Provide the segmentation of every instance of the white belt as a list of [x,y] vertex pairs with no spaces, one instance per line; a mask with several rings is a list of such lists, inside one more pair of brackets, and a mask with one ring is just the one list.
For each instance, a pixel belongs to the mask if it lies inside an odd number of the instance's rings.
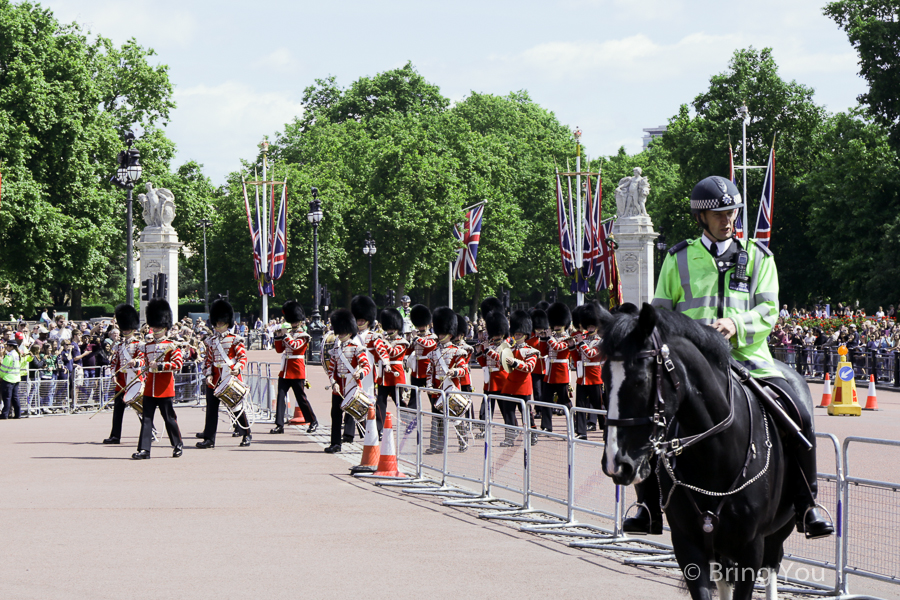
[[567,363],[570,361],[567,359],[551,359],[550,363]]
[[489,368],[489,371],[493,372],[497,372],[501,370],[498,368]]
[[404,361],[390,361],[386,364],[393,365],[403,365],[404,363]]
[[586,362],[585,361],[584,366],[602,366],[603,363],[601,362]]
[[302,355],[292,355],[284,357],[288,360],[293,360],[302,359],[305,357]]

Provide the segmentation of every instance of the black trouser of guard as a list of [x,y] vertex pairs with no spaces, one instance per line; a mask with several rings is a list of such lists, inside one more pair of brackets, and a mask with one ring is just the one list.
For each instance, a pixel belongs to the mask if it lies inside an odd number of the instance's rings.
[[3,418],[8,418],[10,413],[10,409],[13,409],[14,418],[19,418],[21,410],[20,403],[18,397],[18,391],[19,383],[12,383],[4,380],[0,380],[0,395],[2,395],[3,405],[2,414]]
[[[568,383],[550,383],[544,382],[542,388],[543,395],[541,397],[541,401],[548,403],[554,403],[553,396],[557,396],[556,404],[566,405],[570,405],[568,394]],[[541,423],[541,429],[548,431],[552,431],[552,423],[553,409],[548,407],[540,407]]]
[[[576,388],[576,407],[603,410],[601,385],[597,384],[589,385],[579,384]],[[588,414],[581,412],[577,412],[575,419],[574,430],[576,435],[587,435],[587,430]],[[600,419],[599,429],[605,427],[605,419]]]
[[[795,485],[794,504],[798,519],[802,519],[803,514],[808,506],[814,503],[817,495],[817,487],[816,442],[813,417],[799,398],[793,388],[782,377],[760,378],[785,392],[791,399],[791,406],[786,406],[779,396],[779,402],[792,418],[797,420],[803,434],[814,445],[810,451],[803,448],[789,438],[783,438],[787,469],[785,480],[790,485]],[[650,458],[651,475],[635,487],[638,502],[643,502],[649,507],[654,518],[662,513],[659,504],[659,485],[656,475],[656,454]]]
[[378,387],[376,403],[377,428],[380,439],[382,432],[387,410],[388,399],[393,400],[397,407],[403,406],[399,398],[399,389],[395,386],[386,386],[382,385]]
[[162,398],[156,398],[144,395],[143,400],[143,408],[140,437],[138,450],[145,450],[149,452],[151,448],[154,415],[158,407],[164,422],[172,446],[174,447],[182,444],[182,439],[173,405],[174,397]]
[[[417,388],[427,387],[428,382],[428,378],[411,377],[411,385]],[[412,390],[410,394],[409,402],[407,407],[414,409],[419,406],[418,399],[418,390]]]
[[353,419],[341,410],[341,405],[343,402],[343,397],[338,394],[332,394],[331,399],[331,445],[335,445],[340,446],[342,442],[342,429],[341,425],[343,417]]
[[[204,433],[204,438],[214,442],[216,437],[218,421],[218,413],[220,401],[215,395],[213,389],[207,386],[206,391],[206,411]],[[244,435],[250,435],[250,427],[246,412],[242,411],[239,417],[237,418],[238,426],[235,430]]]
[[110,436],[110,438],[120,439],[121,435],[124,415],[126,408],[122,393],[117,393],[113,404],[112,425]]
[[306,422],[310,424],[317,422],[315,414],[307,398],[305,391],[305,379],[290,379],[279,377],[278,382],[276,413],[275,423],[277,427],[283,427],[285,423],[285,416],[287,400],[287,394],[289,390],[293,390],[297,403]]

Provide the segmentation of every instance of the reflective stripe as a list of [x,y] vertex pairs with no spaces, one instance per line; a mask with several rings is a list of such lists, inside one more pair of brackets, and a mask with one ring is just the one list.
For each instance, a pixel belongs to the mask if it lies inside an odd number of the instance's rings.
[[690,284],[690,271],[687,258],[688,252],[686,248],[685,250],[677,253],[676,256],[680,281],[683,289],[685,303],[693,300]]
[[661,298],[655,298],[651,301],[651,305],[657,308],[662,308],[668,310],[673,311],[674,305],[671,299]]
[[755,370],[770,369],[776,369],[774,363],[770,363],[766,361],[755,359],[750,359],[746,360],[737,361],[743,366],[748,367],[751,371]]
[[776,304],[778,303],[778,295],[773,293],[767,292],[759,293],[754,295],[754,302],[757,304],[761,304],[767,302],[772,302]]

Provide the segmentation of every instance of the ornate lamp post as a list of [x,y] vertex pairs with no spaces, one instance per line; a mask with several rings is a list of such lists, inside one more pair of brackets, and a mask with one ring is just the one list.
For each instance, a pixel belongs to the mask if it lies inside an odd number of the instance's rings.
[[204,218],[197,223],[197,227],[203,227],[204,259],[204,301],[205,311],[208,315],[209,311],[208,279],[207,262],[207,244],[206,231],[207,227],[211,225],[211,221]]
[[373,293],[372,270],[372,258],[376,252],[376,248],[374,240],[372,238],[371,231],[368,231],[363,249],[363,253],[368,256],[369,262],[368,294],[371,298]]
[[135,182],[139,179],[142,173],[142,167],[139,162],[139,151],[132,147],[135,139],[133,132],[129,131],[124,138],[128,149],[119,152],[117,160],[118,166],[115,177],[111,180],[117,185],[127,190],[126,218],[127,222],[126,243],[126,303],[132,306],[134,305],[133,270],[133,228],[132,195]]
[[314,235],[314,307],[310,329],[311,341],[311,351],[310,362],[321,364],[322,334],[324,327],[319,311],[320,301],[320,292],[318,272],[318,241],[317,232],[319,224],[323,217],[321,202],[318,198],[318,190],[315,186],[310,189],[313,199],[309,204],[308,221],[313,225]]

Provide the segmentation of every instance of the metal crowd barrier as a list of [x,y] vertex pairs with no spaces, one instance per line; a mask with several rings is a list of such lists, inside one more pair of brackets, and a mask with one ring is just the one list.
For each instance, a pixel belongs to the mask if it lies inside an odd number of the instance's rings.
[[[814,347],[769,347],[774,359],[780,360],[808,378],[823,378],[827,372],[833,380],[840,357],[836,348],[830,346]],[[900,351],[883,351],[861,348],[851,350],[848,355],[859,379],[868,380],[870,375],[874,375],[877,383],[900,387]]]
[[[398,487],[408,492],[447,497],[446,505],[482,509],[481,518],[523,522],[522,530],[585,539],[571,542],[570,546],[627,551],[629,564],[677,567],[671,545],[644,537],[624,536],[621,525],[633,501],[633,489],[616,485],[602,473],[602,456],[605,446],[602,441],[577,439],[573,432],[576,413],[603,416],[606,411],[581,408],[568,409],[564,406],[495,395],[462,393],[472,399],[472,412],[459,418],[449,415],[446,400],[442,413],[434,413],[426,403],[428,393],[444,398],[442,390],[400,385],[412,398],[419,397],[416,406],[399,407],[395,430],[398,463],[409,478],[379,478],[378,484]],[[895,541],[895,532],[900,523],[900,484],[861,478],[851,474],[848,445],[874,444],[900,448],[900,441],[848,437],[842,445],[833,434],[818,433],[818,501],[835,521],[836,536],[811,541],[796,532],[785,541],[783,571],[778,575],[780,592],[849,598],[848,574],[900,585],[900,550]],[[547,407],[565,410],[565,432],[537,430],[528,423],[531,408]],[[497,400],[515,402],[526,422],[515,426],[494,420],[498,412],[490,405]],[[483,419],[472,418],[478,399],[486,403]]]

